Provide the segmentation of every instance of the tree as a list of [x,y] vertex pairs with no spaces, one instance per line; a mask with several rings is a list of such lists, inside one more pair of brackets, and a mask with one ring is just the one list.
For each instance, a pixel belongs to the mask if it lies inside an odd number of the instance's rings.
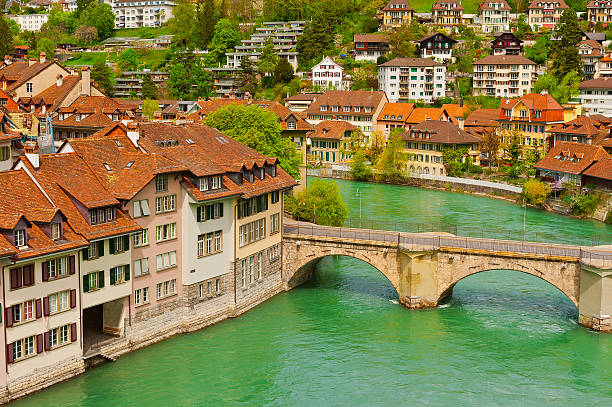
[[400,135],[394,134],[390,136],[390,137],[377,163],[377,169],[382,178],[386,181],[391,182],[396,182],[402,179],[404,175],[404,170],[409,156],[403,152],[404,146],[404,142]]
[[280,58],[274,48],[273,42],[271,38],[268,38],[265,43],[258,61],[257,65],[259,72],[265,75],[265,76],[269,76],[275,69],[280,59]]
[[384,135],[379,131],[375,131],[372,135],[371,139],[365,149],[365,153],[367,158],[373,163],[377,163],[379,158],[383,152],[386,144],[386,140]]
[[0,38],[3,38],[0,42],[0,57],[4,57],[6,55],[13,55],[13,34],[10,29],[6,21],[4,16],[0,16]]
[[205,123],[210,126],[216,128],[228,136],[269,157],[278,157],[281,167],[290,175],[295,178],[299,178],[299,167],[302,163],[302,159],[296,150],[295,146],[291,140],[282,136],[282,129],[277,114],[256,105],[240,105],[232,104],[220,108],[206,117]]
[[373,172],[371,167],[367,164],[367,160],[363,149],[358,149],[354,155],[352,160],[350,169],[351,177],[356,180],[362,181],[366,181],[371,177]]
[[143,76],[142,85],[142,99],[157,99],[158,95],[158,90],[150,74]]
[[157,100],[145,99],[143,102],[142,111],[142,115],[147,117],[152,120],[155,111],[159,110],[159,103]]
[[94,0],[76,0],[77,8],[74,13],[78,16],[80,16],[84,11]]
[[543,205],[545,202],[547,197],[550,193],[551,189],[549,185],[541,181],[535,179],[531,179],[526,181],[523,185],[523,190],[521,195],[525,200],[528,203],[532,205],[539,206]]
[[459,173],[467,170],[469,166],[469,162],[464,162],[465,157],[468,155],[468,149],[465,147],[453,147],[443,148],[442,153],[445,170],[448,176],[455,176],[460,175]]
[[488,166],[490,170],[498,159],[499,152],[501,147],[501,139],[497,128],[492,129],[486,129],[483,133],[482,137],[482,141],[480,145],[480,150],[482,154],[488,158]]
[[255,95],[259,86],[259,83],[257,79],[256,74],[252,60],[249,58],[242,58],[240,66],[241,70],[238,76],[238,81],[239,85],[243,92],[249,92],[251,96]]
[[333,31],[333,26],[330,26],[329,21],[317,18],[312,20],[305,28],[303,33],[298,39],[296,49],[299,54],[300,64],[309,65],[317,58],[321,58],[332,49]]
[[239,35],[236,27],[232,20],[228,19],[221,19],[215,24],[214,31],[214,35],[212,38],[211,43],[216,44],[224,44],[227,49],[233,49],[239,39]]
[[190,79],[192,84],[192,88],[191,97],[193,101],[199,98],[206,98],[214,96],[213,86],[214,80],[211,73],[209,71],[205,70],[199,58],[197,58],[191,65]]
[[580,94],[579,86],[581,81],[580,75],[575,71],[571,71],[559,81],[553,74],[547,74],[539,77],[534,86],[534,92],[539,93],[546,89],[556,101],[560,103],[566,103],[570,101],[570,99]]
[[84,43],[89,44],[96,42],[98,39],[98,32],[96,28],[92,26],[81,25],[75,32],[73,36],[79,40]]
[[190,93],[191,89],[190,75],[186,68],[184,64],[173,64],[171,68],[169,73],[169,77],[167,82],[167,86],[173,96],[179,100],[183,100],[187,99]]
[[173,17],[168,22],[170,30],[174,36],[173,41],[179,48],[191,47],[193,43],[194,33],[196,29],[195,26],[195,20],[193,17],[195,13],[195,9],[192,0],[176,0],[174,9],[173,10]]
[[322,225],[331,226],[342,226],[348,214],[348,209],[342,198],[336,183],[332,181],[315,179],[307,189],[297,194],[295,198],[296,202],[293,215],[297,219],[302,219]]
[[527,34],[531,34],[532,32],[531,26],[528,23],[525,14],[520,14],[518,18],[518,20],[516,24],[516,31],[514,32],[518,39],[523,39]]
[[289,62],[286,58],[280,58],[274,70],[274,80],[277,84],[281,83],[283,84],[291,82],[294,78],[294,72],[293,68]]
[[55,41],[50,38],[45,37],[40,39],[37,43],[37,46],[35,52],[35,56],[39,56],[41,52],[45,52],[47,58],[52,59],[54,56],[56,45]]
[[207,48],[215,33],[215,26],[218,20],[218,13],[215,9],[214,0],[202,0],[197,7],[197,25],[196,29],[197,35],[197,45],[202,48]]
[[581,34],[576,13],[572,8],[566,8],[555,27],[555,35],[556,39],[552,56],[552,72],[558,80],[562,80],[570,71],[582,72],[582,62],[578,50],[577,45],[581,40]]
[[111,69],[106,65],[105,60],[99,60],[93,64],[91,75],[91,79],[109,96],[114,96],[113,79],[113,74]]
[[415,57],[417,53],[416,45],[413,42],[423,37],[427,34],[427,29],[423,24],[418,23],[416,19],[413,19],[410,25],[403,25],[394,29],[389,35],[392,57]]
[[77,24],[78,26],[83,25],[93,26],[97,28],[99,39],[105,39],[111,36],[114,29],[115,16],[110,5],[108,4],[100,4],[98,5],[96,1],[92,1],[79,16]]
[[545,64],[549,57],[553,44],[550,38],[550,33],[544,33],[538,37],[534,45],[532,46],[527,46],[524,48],[526,57],[534,62],[538,64]]
[[138,60],[136,52],[133,48],[128,48],[122,51],[121,51],[116,62],[123,71],[133,71],[137,69],[138,64]]

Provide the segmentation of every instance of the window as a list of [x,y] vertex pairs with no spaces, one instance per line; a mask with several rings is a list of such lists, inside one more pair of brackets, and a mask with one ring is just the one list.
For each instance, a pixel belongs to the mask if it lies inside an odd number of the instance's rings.
[[253,215],[259,213],[268,209],[268,198],[267,194],[262,194],[262,195],[244,200],[241,200],[238,204],[237,211],[238,209],[238,217],[239,219]]
[[202,298],[203,298],[204,294],[202,293],[204,292],[203,288],[203,284],[199,284],[199,297]]
[[51,238],[54,240],[58,240],[62,238],[62,226],[61,222],[53,222],[55,223],[51,223]]
[[33,91],[33,83],[29,82],[27,83],[26,84],[26,92],[28,93],[32,93]]
[[133,241],[134,247],[139,247],[144,246],[148,244],[148,229],[143,229],[143,230],[136,232],[133,236]]
[[252,283],[253,281],[253,271],[254,267],[255,257],[256,256],[252,255],[249,258],[248,268],[249,278],[249,283]]
[[172,279],[161,283],[156,284],[156,291],[157,299],[160,299],[176,294],[176,279]]
[[22,267],[18,267],[10,269],[10,276],[9,274],[10,282],[10,288],[11,290],[20,288],[26,286],[30,286],[34,284],[34,265],[27,265]]
[[279,198],[280,194],[279,191],[275,191],[271,193],[271,203],[274,204],[278,202],[279,202]]
[[115,211],[114,207],[108,207],[104,208],[99,208],[90,210],[90,224],[97,224],[114,221],[115,215]]
[[160,213],[169,212],[176,210],[176,195],[167,195],[169,196],[156,197],[156,213]]
[[149,303],[149,287],[144,287],[140,289],[136,289],[134,293],[134,302],[136,306],[145,304]]
[[158,271],[163,270],[176,266],[176,251],[172,251],[156,255],[156,268]]
[[147,216],[150,215],[150,211],[147,198],[142,200],[135,200],[133,203],[133,216],[136,218],[143,216]]
[[96,272],[90,273],[83,276],[83,286],[85,292],[93,291],[104,287],[104,271],[100,271]]
[[60,258],[52,259],[47,262],[48,266],[49,279],[53,279],[62,277],[68,274],[68,257],[62,257]]
[[168,187],[168,181],[167,174],[160,174],[156,176],[156,192],[163,192],[167,191]]
[[70,308],[69,296],[70,294],[69,290],[65,290],[60,292],[49,295],[49,312],[52,314],[58,312],[64,311]]
[[30,320],[35,319],[35,312],[34,314],[35,306],[35,300],[30,300],[22,303],[16,304],[11,307],[12,311],[12,320],[13,324]]
[[288,121],[287,124],[287,129],[290,130],[296,130],[296,122],[294,121]]
[[199,235],[197,239],[197,253],[198,257],[200,257],[218,253],[222,251],[222,246],[221,231],[217,231]]
[[239,233],[239,243],[240,247],[244,246],[251,243],[265,238],[265,218],[262,218],[244,225],[240,226]]
[[278,213],[270,216],[270,235],[274,234],[279,232],[279,222],[280,214]]
[[223,203],[219,202],[218,203],[210,204],[202,206],[197,207],[197,222],[203,222],[208,220],[222,218],[223,216]]
[[18,340],[12,343],[12,357],[13,361],[17,361],[23,359],[32,355],[35,353],[35,336],[31,336]]
[[15,246],[19,247],[23,247],[26,246],[26,234],[25,229],[19,229],[14,231],[14,234]]
[[217,279],[215,281],[215,292],[218,293],[220,292],[220,281],[221,280]]
[[271,262],[277,260],[279,260],[278,259],[280,255],[280,248],[278,243],[277,245],[271,246],[271,247],[267,249],[267,253],[269,261]]
[[11,151],[9,146],[2,146],[4,147],[0,147],[0,161],[5,161],[10,159],[11,157],[10,151],[11,153]]
[[157,242],[165,241],[176,238],[176,223],[169,223],[171,224],[160,225],[156,226],[156,238]]
[[[51,348],[63,345],[70,341],[70,335],[71,325],[64,325],[57,328],[51,329],[49,332],[49,342]],[[73,334],[73,338],[76,340],[75,336],[76,332]]]
[[221,188],[221,176],[215,176],[211,178],[211,184],[212,182],[211,189],[217,189]]
[[122,266],[117,266],[110,269],[110,285],[117,285],[130,280],[130,272],[129,265],[120,265]]
[[259,253],[257,253],[257,262],[256,262],[257,278],[258,280],[262,278],[262,256],[261,252]]
[[202,178],[201,178],[198,180],[199,184],[199,190],[202,191],[207,191],[209,188],[209,179],[206,177]]
[[148,258],[142,258],[134,261],[134,277],[138,277],[140,276],[149,274]]
[[246,259],[242,259],[241,264],[241,287],[245,287],[246,268]]

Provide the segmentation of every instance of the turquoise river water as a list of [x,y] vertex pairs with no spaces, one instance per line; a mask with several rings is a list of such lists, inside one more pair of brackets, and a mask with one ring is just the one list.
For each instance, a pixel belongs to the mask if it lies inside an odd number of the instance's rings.
[[[14,407],[39,406],[369,406],[405,405],[434,406],[447,405],[470,406],[612,406],[612,335],[594,333],[576,325],[577,311],[573,303],[554,287],[536,277],[512,271],[494,270],[468,277],[457,284],[449,301],[436,309],[412,311],[398,305],[395,290],[380,272],[359,260],[345,257],[323,258],[312,280],[299,288],[277,296],[244,315],[191,334],[182,335],[125,356],[78,377],[13,403]],[[337,181],[354,218],[359,216],[359,193],[362,198],[362,217],[382,221],[456,224],[458,234],[502,233],[520,239],[523,232],[523,208],[511,203],[475,196],[397,186]],[[611,226],[528,209],[524,220],[527,231],[560,242],[582,243],[586,239],[612,233]]]

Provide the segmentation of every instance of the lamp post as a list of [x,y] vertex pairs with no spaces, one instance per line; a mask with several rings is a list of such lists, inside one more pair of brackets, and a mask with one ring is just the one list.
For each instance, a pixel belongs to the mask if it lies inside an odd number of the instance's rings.
[[523,200],[523,206],[524,210],[523,223],[523,241],[525,241],[526,227],[526,202],[524,197]]
[[316,205],[313,205],[313,210],[314,222],[316,225]]
[[360,229],[362,226],[362,198],[360,188],[357,189],[357,194],[356,194],[359,198],[359,213],[360,225]]

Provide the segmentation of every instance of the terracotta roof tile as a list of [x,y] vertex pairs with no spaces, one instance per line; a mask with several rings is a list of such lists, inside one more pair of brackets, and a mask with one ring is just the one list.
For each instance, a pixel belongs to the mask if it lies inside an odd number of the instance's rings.
[[68,117],[63,120],[54,120],[54,127],[80,127],[87,128],[102,129],[112,125],[115,122],[109,118],[106,114],[98,112],[89,115],[84,118],[78,121],[76,119],[76,115],[74,114]]
[[445,110],[441,108],[415,108],[411,113],[409,117],[406,122],[410,124],[417,124],[422,122],[426,120],[438,120],[445,114]]
[[4,78],[8,81],[17,81],[22,73],[26,69],[28,68],[28,62],[14,62],[8,65],[4,65],[0,71],[0,78]]
[[[414,126],[408,131],[401,135],[404,141],[421,142],[428,142],[444,144],[471,144],[478,143],[482,140],[480,138],[470,134],[450,122],[434,120],[426,120]],[[429,138],[424,138],[418,137],[422,134],[427,134]]]
[[547,154],[544,158],[537,162],[534,166],[535,168],[573,174],[580,174],[586,169],[594,163],[604,158],[611,158],[601,146],[595,146],[581,143],[567,142],[558,142]]
[[[50,66],[57,63],[51,60],[48,60],[44,62],[37,62],[21,71],[17,80],[13,83],[8,86],[8,91],[12,91],[25,83],[29,80],[43,71]],[[68,74],[67,70],[65,74]]]
[[449,9],[445,6],[448,4],[452,4],[451,10],[463,10],[463,8],[460,0],[438,0],[433,4],[432,9],[433,10],[444,10]]
[[[387,100],[384,91],[366,91],[362,90],[354,91],[328,90],[317,98],[309,107],[306,111],[307,114],[321,114],[320,106],[328,106],[328,110],[322,113],[331,113],[331,106],[350,106],[351,110],[350,114],[354,116],[372,116],[379,105]],[[341,107],[340,111],[332,113],[339,115],[346,114]],[[363,108],[370,107],[372,112],[366,113]],[[353,107],[359,107],[361,112],[355,112]]]
[[545,5],[550,4],[560,3],[559,7],[557,8],[562,9],[568,8],[567,4],[562,0],[552,0],[548,1],[538,0],[532,0],[532,1],[528,7],[528,9],[543,9]]
[[74,87],[80,83],[80,77],[75,75],[71,75],[65,77],[62,81],[62,85],[58,87],[57,82],[31,98],[30,97],[30,102],[37,106],[43,104],[52,106],[47,110],[55,111],[61,103]]
[[[408,11],[413,10],[413,9],[407,0],[390,0],[385,7],[382,8],[382,11]],[[401,5],[405,6],[403,8],[399,8],[397,7],[393,8],[392,6],[403,6]]]
[[579,86],[580,89],[612,89],[612,78],[598,78],[596,79],[592,79],[581,82]]
[[321,139],[325,139],[340,140],[344,136],[346,132],[351,132],[357,130],[357,127],[345,121],[339,121],[325,120],[316,125],[314,133],[310,134],[311,138]]
[[386,103],[380,113],[377,119],[379,121],[396,121],[405,122],[415,108],[414,103]]
[[602,158],[586,169],[582,174],[583,175],[609,180],[612,180],[612,158],[605,157],[607,158]]
[[596,138],[603,133],[605,135],[610,133],[610,128],[592,117],[580,116],[573,120],[565,123],[554,124],[548,131],[550,133],[555,133],[573,135],[580,135],[587,136],[587,138],[592,139]]
[[464,125],[465,127],[472,126],[490,126],[494,122],[498,121],[500,114],[500,109],[477,109],[472,112],[466,119]]
[[385,43],[389,43],[390,39],[388,35],[380,34],[354,34],[354,42],[356,42],[363,43],[361,42],[370,43],[378,43],[380,42]]
[[429,58],[395,58],[391,60],[384,63],[378,66],[389,67],[411,67],[415,66],[420,67],[426,67],[443,66],[443,64]]
[[[511,10],[511,8],[505,0],[483,0],[480,4],[478,8],[478,11],[487,10]],[[495,4],[502,4],[496,9],[495,8]]]

